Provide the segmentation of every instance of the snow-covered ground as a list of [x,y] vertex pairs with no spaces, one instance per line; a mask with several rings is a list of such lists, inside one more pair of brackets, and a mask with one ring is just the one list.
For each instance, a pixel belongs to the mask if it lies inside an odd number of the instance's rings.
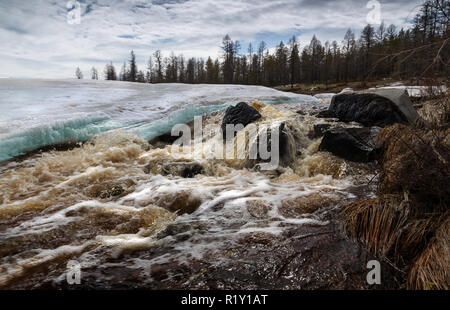
[[[375,88],[371,88],[368,90],[383,89],[403,89],[407,91],[409,96],[417,98],[420,97],[426,97],[430,96],[430,89],[433,95],[435,95],[447,92],[447,88],[444,86],[432,86],[432,88],[425,86],[410,86],[404,85],[400,82],[396,82],[388,86],[378,86]],[[333,96],[337,94],[331,93],[322,93],[314,95],[314,97],[320,100],[326,104],[330,104]],[[354,91],[350,88],[346,88],[339,93],[342,93]]]
[[0,162],[43,146],[72,141],[85,141],[96,134],[110,130],[120,128],[134,132],[144,139],[148,140],[168,131],[176,124],[190,122],[196,115],[203,115],[224,109],[228,106],[242,101],[249,102],[257,100],[270,104],[301,102],[308,104],[318,104],[322,102],[314,97],[283,92],[259,86],[163,84],[156,85],[120,82],[83,80],[36,80],[0,79]]
[[[444,86],[432,86],[431,88],[428,86],[409,86],[401,85],[400,81],[392,84],[390,86],[376,87],[376,89],[405,89],[408,93],[410,97],[425,97],[430,96],[430,89],[432,93],[431,95],[435,94],[439,94],[447,92],[447,88]],[[370,88],[373,89],[375,88]]]
[[318,93],[320,94],[316,94],[314,97],[320,100],[324,103],[326,104],[330,104],[332,99],[336,94],[334,93]]

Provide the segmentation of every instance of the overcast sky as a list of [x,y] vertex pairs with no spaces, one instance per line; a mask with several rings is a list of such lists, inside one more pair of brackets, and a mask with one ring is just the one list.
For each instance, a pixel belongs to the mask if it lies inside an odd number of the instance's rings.
[[[315,33],[322,43],[328,40],[341,41],[347,28],[352,28],[359,37],[361,29],[367,24],[367,15],[375,9],[367,7],[369,0],[153,0],[79,0],[81,16],[79,24],[67,15],[76,17],[77,10],[65,0],[0,0],[0,77],[59,78],[73,78],[77,65],[87,74],[92,65],[102,72],[106,62],[113,61],[118,71],[132,48],[136,52],[140,68],[144,69],[146,60],[158,48],[167,56],[171,51],[183,54],[187,57],[219,57],[222,37],[228,33],[233,40],[240,40],[242,47],[241,53],[246,53],[248,42],[256,44],[263,39],[271,49],[282,40],[286,42],[295,34],[303,48]],[[400,27],[407,26],[416,13],[421,0],[381,0],[381,18],[387,25],[392,23]]]

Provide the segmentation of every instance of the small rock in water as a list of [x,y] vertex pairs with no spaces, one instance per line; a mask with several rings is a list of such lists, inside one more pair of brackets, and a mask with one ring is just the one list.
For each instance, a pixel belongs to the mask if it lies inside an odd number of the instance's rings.
[[333,118],[335,117],[333,113],[332,113],[328,110],[323,110],[321,111],[320,111],[314,114],[318,118]]
[[268,213],[271,209],[269,205],[263,201],[255,200],[247,202],[247,210],[250,215],[255,218],[262,219],[266,218],[268,217]]
[[318,125],[314,125],[314,129],[312,133],[308,136],[313,139],[316,139],[324,136],[327,131],[331,128],[331,125],[329,124],[316,124]]
[[193,162],[170,162],[172,163],[165,164],[162,169],[162,175],[166,175],[179,176],[183,178],[193,178],[197,175],[202,174],[204,170],[202,166],[200,164]]
[[336,127],[326,132],[322,141],[319,147],[319,151],[327,151],[337,156],[350,161],[357,162],[369,162],[375,159],[376,141],[381,129],[377,127],[365,128],[350,128]]
[[177,222],[170,224],[162,231],[157,234],[157,239],[162,239],[168,236],[172,236],[179,240],[184,239],[188,236],[192,235],[196,232],[203,233],[207,228],[205,224],[201,222],[192,221],[188,223],[181,222]]
[[176,213],[179,215],[187,214],[191,214],[197,210],[200,206],[202,202],[200,198],[193,196],[189,192],[185,191],[175,193],[163,194],[159,197],[156,198],[156,205],[165,209],[171,212]]
[[250,106],[244,102],[242,102],[233,107],[229,107],[227,110],[221,126],[224,139],[227,138],[233,138],[231,137],[226,137],[226,129],[227,125],[235,125],[242,124],[244,127],[253,122],[261,118],[261,114],[254,108]]
[[115,197],[119,196],[124,193],[125,190],[120,186],[114,186],[114,187],[106,189],[100,192],[99,197],[102,199],[106,199],[111,197]]

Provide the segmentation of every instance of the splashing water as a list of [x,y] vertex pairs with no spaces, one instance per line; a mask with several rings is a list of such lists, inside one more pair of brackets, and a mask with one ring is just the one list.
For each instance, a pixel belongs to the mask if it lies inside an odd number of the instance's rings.
[[[309,115],[302,116],[292,112],[296,104],[281,104],[276,108],[259,103],[253,104],[263,116],[258,125],[265,126],[278,122],[288,122],[295,133],[297,146],[302,153],[289,165],[269,172],[245,167],[245,160],[225,160],[206,156],[211,142],[221,139],[220,126],[223,112],[207,117],[204,123],[213,128],[204,139],[200,157],[188,156],[179,158],[171,146],[155,148],[133,131],[122,129],[96,135],[80,147],[70,150],[31,155],[22,160],[6,162],[0,168],[0,242],[0,287],[40,287],[43,281],[63,282],[67,260],[76,259],[85,268],[112,266],[109,260],[118,258],[125,253],[139,253],[145,250],[163,249],[161,253],[150,258],[138,257],[116,261],[113,265],[135,270],[145,270],[156,264],[175,262],[182,265],[194,259],[200,260],[223,255],[244,238],[261,234],[279,236],[291,228],[304,225],[323,226],[328,224],[327,212],[344,202],[355,198],[349,189],[359,182],[357,176],[368,173],[367,166],[348,163],[329,154],[318,152],[319,140],[312,140],[307,136],[315,123],[324,122]],[[175,170],[167,172],[164,167],[182,165],[197,164],[202,167],[201,172],[189,178],[180,176]]]

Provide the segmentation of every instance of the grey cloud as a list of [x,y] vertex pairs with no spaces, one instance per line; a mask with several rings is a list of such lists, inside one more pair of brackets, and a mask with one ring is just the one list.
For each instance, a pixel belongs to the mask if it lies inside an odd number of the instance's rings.
[[[146,59],[154,50],[161,49],[166,55],[172,50],[186,56],[217,57],[220,52],[219,45],[224,35],[228,33],[235,41],[250,42],[261,39],[261,34],[270,34],[268,41],[278,42],[282,40],[286,41],[294,34],[298,35],[303,47],[315,33],[322,42],[335,39],[339,42],[348,28],[353,28],[357,33],[364,27],[368,10],[366,6],[368,0],[327,1],[323,0],[122,0],[79,0],[82,5],[82,17],[80,25],[68,25],[66,21],[67,9],[65,0],[52,1],[38,0],[20,1],[0,0],[0,40],[4,43],[0,47],[0,53],[10,56],[7,67],[14,71],[5,74],[38,77],[72,77],[73,66],[91,66],[98,61],[97,66],[102,66],[111,59],[127,59],[129,50],[134,49],[140,59]],[[422,0],[382,0],[382,17],[386,23],[393,23],[400,26],[405,25],[405,20]],[[25,60],[54,64],[50,71],[43,65],[40,71],[34,66],[28,66]],[[48,76],[57,72],[55,68],[61,69],[57,76]]]

